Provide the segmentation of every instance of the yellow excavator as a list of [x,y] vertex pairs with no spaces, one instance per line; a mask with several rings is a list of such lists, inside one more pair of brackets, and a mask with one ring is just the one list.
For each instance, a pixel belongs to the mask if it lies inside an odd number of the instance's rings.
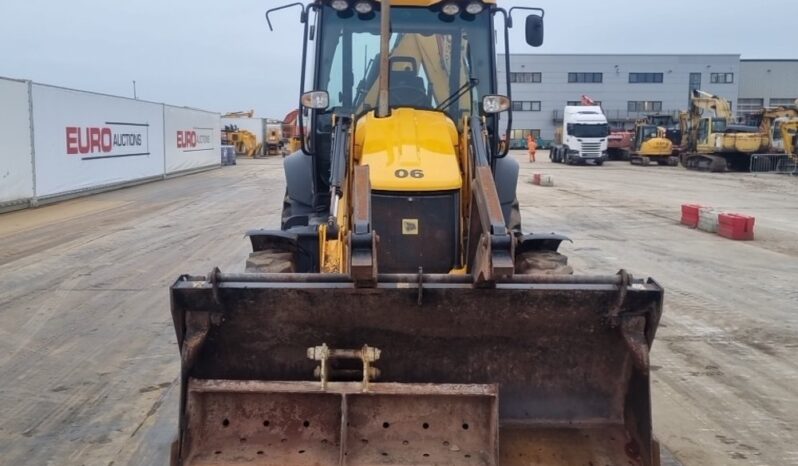
[[253,118],[256,111],[252,110],[248,110],[250,111],[244,111],[230,112],[222,115],[222,118]]
[[717,172],[723,172],[728,170],[739,171],[749,171],[751,155],[759,152],[766,151],[769,144],[769,136],[762,133],[758,127],[735,125],[730,103],[726,99],[695,89],[692,94],[690,108],[683,118],[683,133],[687,140],[686,150],[681,156],[682,165],[688,169]]
[[254,158],[262,153],[262,143],[258,143],[256,135],[249,131],[240,129],[235,125],[226,125],[221,132],[222,145],[230,145],[234,146],[236,155],[242,155]]
[[[501,142],[512,128],[511,95],[498,95],[495,25],[504,36],[504,66],[509,69],[509,31],[516,13],[529,10],[524,24],[527,44],[538,47],[543,41],[543,10],[528,7],[500,8],[494,1],[410,0],[318,0],[299,6],[304,32],[300,94],[299,130],[301,151],[284,158],[286,186],[281,229],[248,231],[253,250],[243,272],[213,270],[205,275],[182,275],[171,288],[172,314],[181,356],[179,423],[171,460],[173,465],[576,465],[660,465],[659,447],[652,433],[649,352],[661,317],[663,290],[654,280],[634,278],[626,271],[604,275],[576,275],[559,249],[566,237],[550,233],[523,233],[516,191],[519,166]],[[534,217],[526,225],[546,229]],[[511,92],[508,73],[501,85]]]
[[781,107],[765,108],[755,115],[755,119],[759,121],[760,132],[768,137],[768,147],[767,152],[771,154],[780,154],[789,153],[789,151],[785,151],[785,142],[782,136],[781,126],[785,123],[793,120],[798,119],[798,106],[792,107]]
[[649,124],[647,119],[643,119],[636,122],[630,155],[630,163],[639,165],[648,166],[652,161],[660,165],[678,165],[678,158],[673,156],[673,143],[667,136],[665,128],[653,124]]
[[780,125],[781,136],[783,143],[785,153],[792,156],[794,158],[798,157],[798,119],[789,119]]

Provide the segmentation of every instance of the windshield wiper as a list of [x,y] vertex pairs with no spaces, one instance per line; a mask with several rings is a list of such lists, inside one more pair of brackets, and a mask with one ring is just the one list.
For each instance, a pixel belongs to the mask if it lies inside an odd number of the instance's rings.
[[444,110],[450,106],[459,99],[466,93],[472,89],[479,84],[479,80],[475,78],[470,78],[469,81],[462,86],[453,94],[446,99],[440,104],[436,108],[436,110]]

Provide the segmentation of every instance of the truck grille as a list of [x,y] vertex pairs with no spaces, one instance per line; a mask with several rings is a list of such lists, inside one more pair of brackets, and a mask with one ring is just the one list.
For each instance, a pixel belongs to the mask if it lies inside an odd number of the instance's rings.
[[601,143],[582,143],[582,156],[590,156],[597,157],[601,155]]

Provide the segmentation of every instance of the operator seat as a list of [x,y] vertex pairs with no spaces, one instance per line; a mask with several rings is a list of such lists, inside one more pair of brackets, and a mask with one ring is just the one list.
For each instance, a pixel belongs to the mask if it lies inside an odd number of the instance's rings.
[[429,108],[431,106],[429,97],[426,91],[423,79],[418,76],[417,61],[411,57],[392,57],[390,61],[390,107],[402,106],[423,107]]

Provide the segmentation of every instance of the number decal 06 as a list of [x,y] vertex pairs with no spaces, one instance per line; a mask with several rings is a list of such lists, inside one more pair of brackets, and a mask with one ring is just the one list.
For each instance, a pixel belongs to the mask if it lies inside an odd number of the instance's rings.
[[413,178],[418,179],[424,178],[424,174],[423,170],[419,169],[415,169],[409,171],[405,169],[398,169],[394,173],[397,178],[407,178],[408,176]]

